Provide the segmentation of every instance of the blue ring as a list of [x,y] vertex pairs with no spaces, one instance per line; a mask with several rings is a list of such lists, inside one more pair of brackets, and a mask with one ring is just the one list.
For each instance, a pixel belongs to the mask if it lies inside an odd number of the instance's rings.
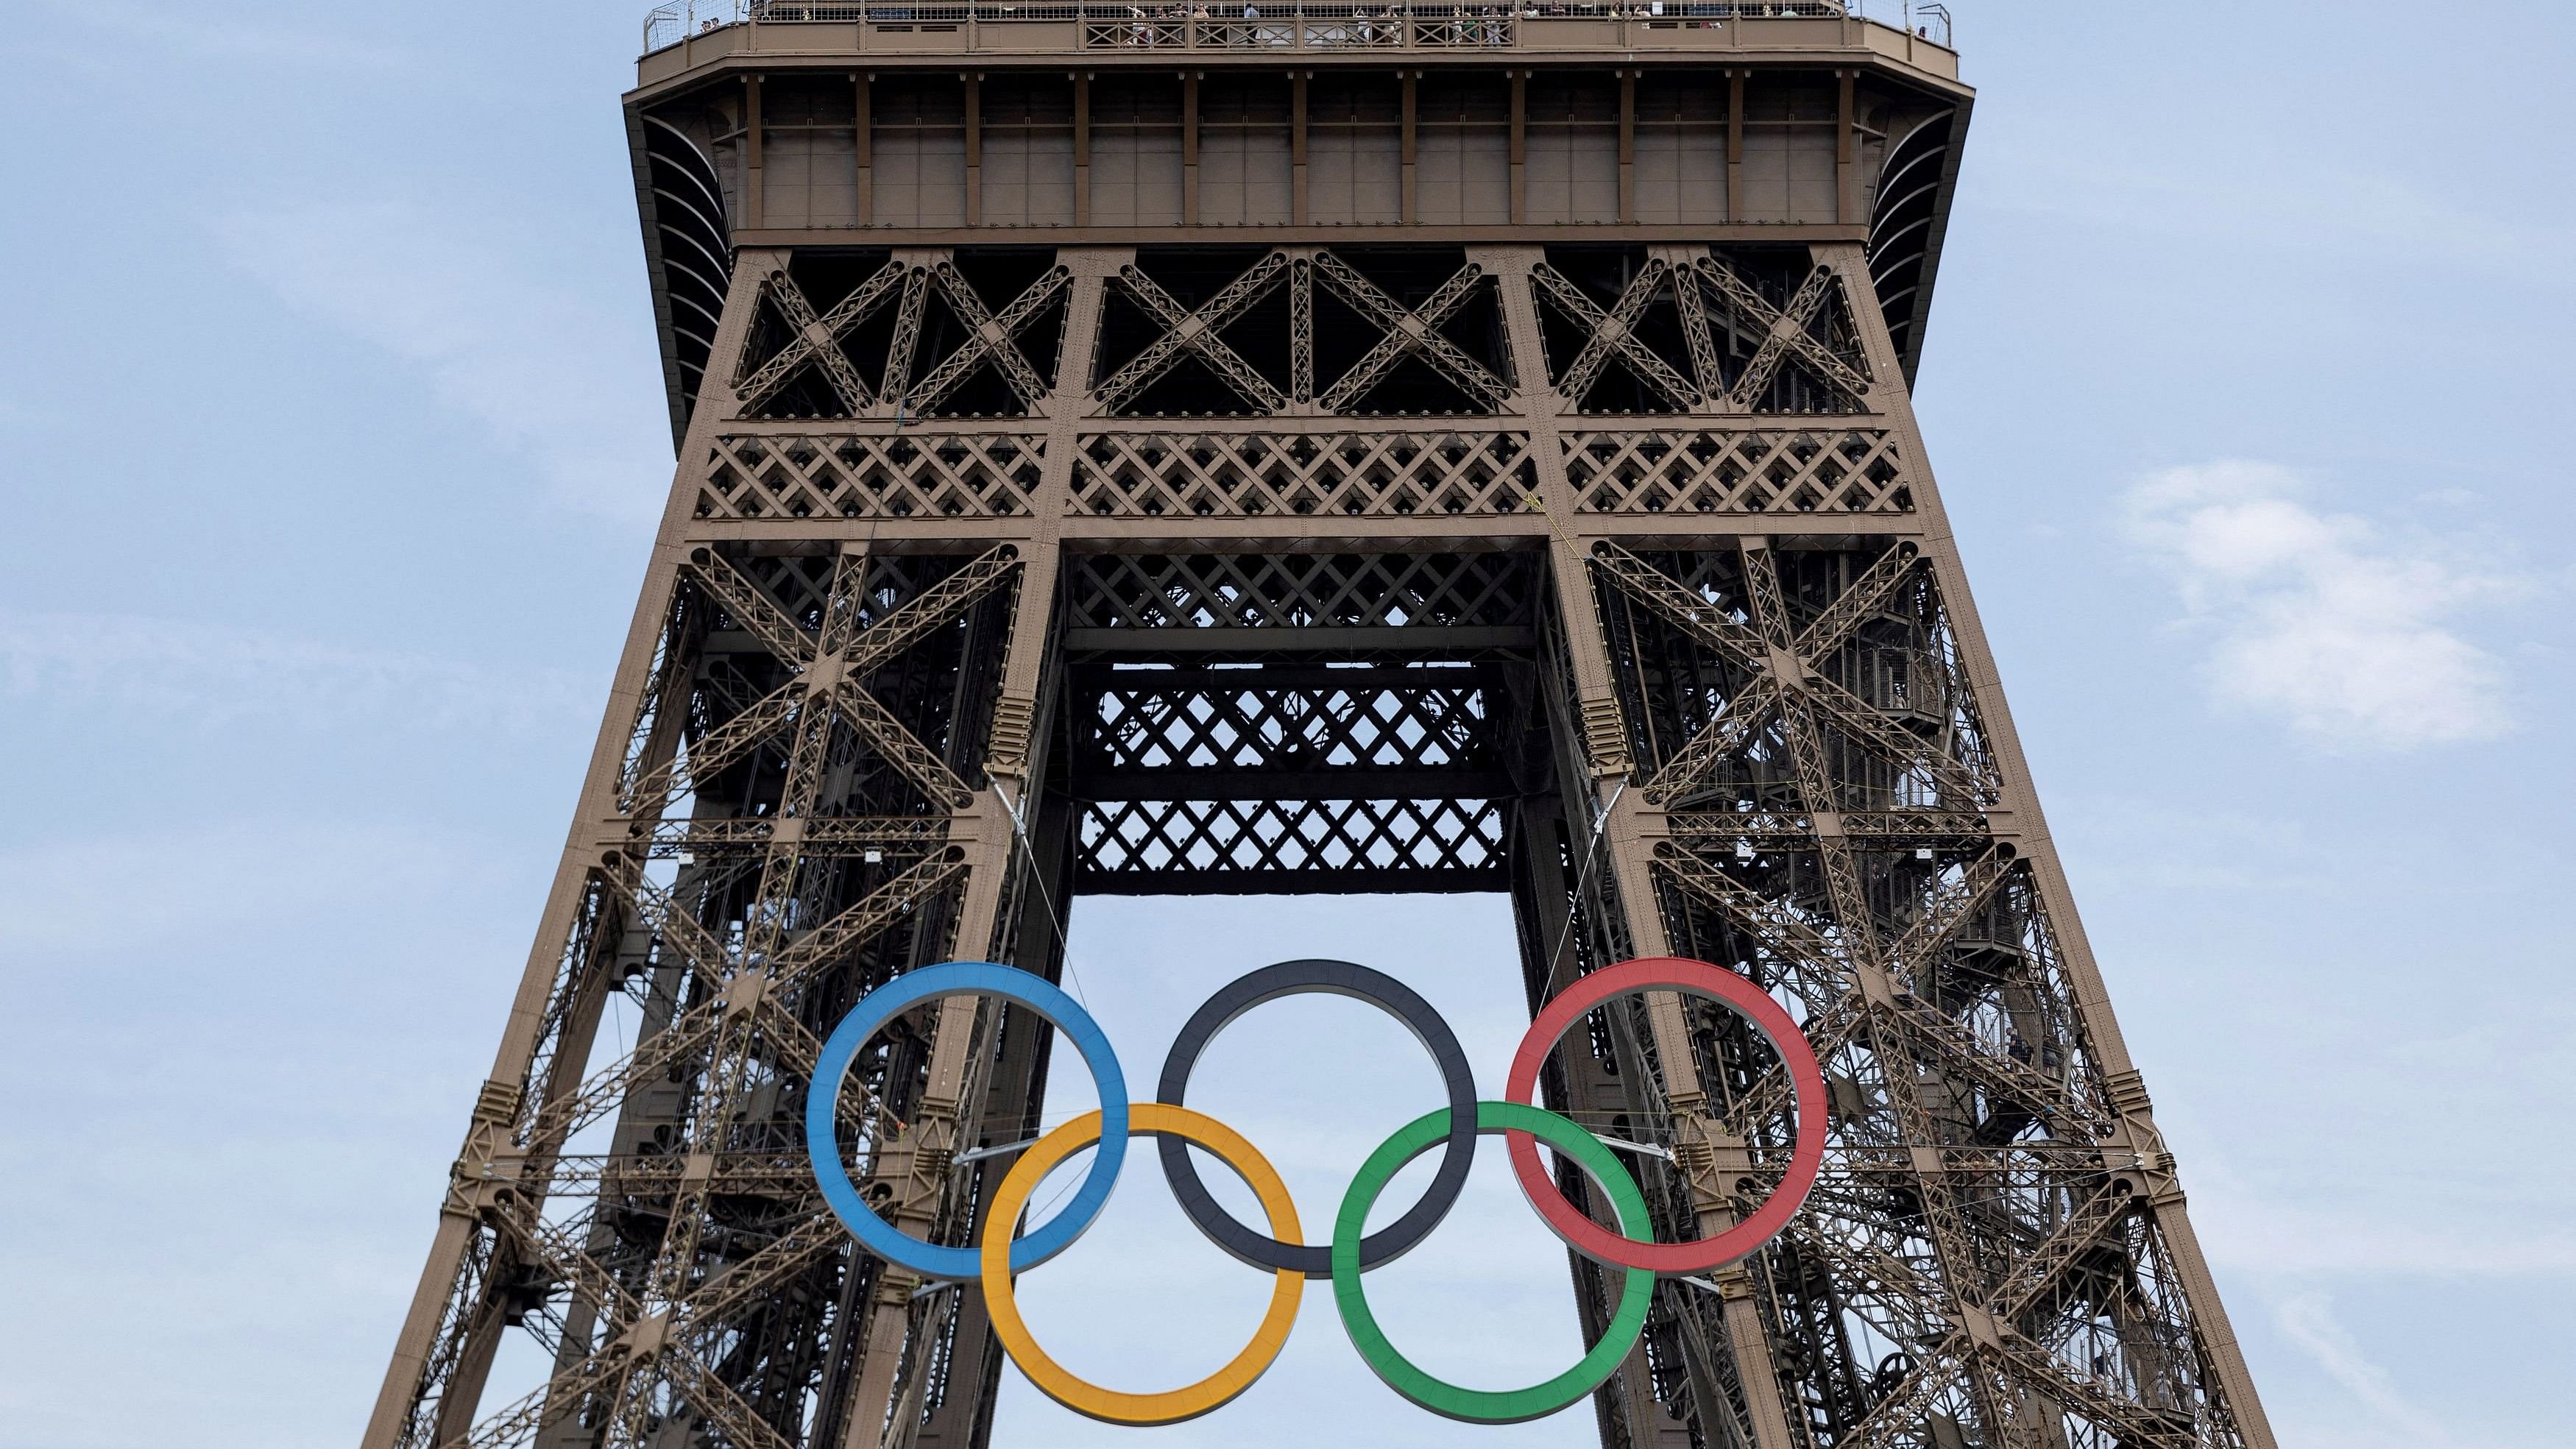
[[1042,1227],[1014,1241],[1009,1259],[1012,1273],[1025,1272],[1069,1248],[1103,1210],[1119,1173],[1129,1138],[1129,1102],[1121,1068],[1109,1041],[1088,1012],[1056,986],[1031,972],[996,963],[951,961],[902,974],[862,998],[836,1028],[821,1051],[807,1096],[805,1119],[809,1160],[827,1204],[865,1248],[886,1260],[930,1278],[973,1281],[981,1276],[977,1248],[937,1246],[892,1227],[861,1199],[839,1158],[836,1128],[838,1091],[859,1048],[877,1029],[900,1012],[937,997],[972,993],[999,996],[1040,1014],[1070,1038],[1093,1075],[1101,1105],[1101,1137],[1089,1170],[1074,1198]]

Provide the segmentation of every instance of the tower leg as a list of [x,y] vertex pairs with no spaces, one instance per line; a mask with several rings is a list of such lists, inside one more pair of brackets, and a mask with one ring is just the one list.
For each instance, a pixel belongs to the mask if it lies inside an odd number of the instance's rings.
[[[1516,405],[1530,427],[1538,488],[1534,501],[1548,518],[1550,595],[1563,674],[1561,692],[1576,714],[1559,727],[1582,742],[1580,804],[1589,819],[1568,821],[1598,845],[1603,924],[1614,923],[1625,956],[1670,955],[1668,937],[1645,866],[1646,846],[1637,803],[1628,800],[1629,745],[1600,631],[1574,496],[1566,484],[1560,435],[1566,401],[1546,384],[1550,374],[1530,273],[1543,259],[1537,248],[1490,248],[1474,252],[1475,259],[1501,276],[1504,320],[1521,389]],[[1743,1431],[1757,1449],[1794,1449],[1766,1337],[1747,1294],[1729,1291],[1723,1321],[1742,1397]],[[1670,1117],[1674,1142],[1697,1144],[1706,1138],[1704,1095],[1680,999],[1669,992],[1649,994],[1644,1008],[1664,1100],[1639,1106]],[[1713,1182],[1714,1162],[1685,1158],[1698,1235],[1723,1231],[1736,1217]],[[1733,1404],[1700,1403],[1696,1409],[1703,1424],[1733,1418]]]

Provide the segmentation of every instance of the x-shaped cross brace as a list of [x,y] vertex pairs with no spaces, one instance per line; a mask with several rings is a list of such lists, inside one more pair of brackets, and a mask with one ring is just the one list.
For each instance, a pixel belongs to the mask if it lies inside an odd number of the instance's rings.
[[1974,797],[1979,786],[1966,767],[1926,742],[1886,722],[1872,707],[1816,671],[1816,665],[1909,577],[1917,556],[1911,544],[1900,545],[1882,557],[1828,611],[1784,647],[1732,619],[1624,548],[1605,541],[1595,545],[1594,565],[1608,582],[1748,670],[1754,678],[1643,787],[1648,801],[1661,805],[1696,790],[1716,764],[1748,741],[1772,709],[1788,704],[1805,705],[1831,724],[1892,758],[1903,771],[1923,770],[1960,797]]
[[1584,290],[1542,261],[1530,271],[1538,296],[1563,310],[1588,331],[1585,343],[1556,381],[1557,392],[1578,408],[1612,358],[1622,361],[1647,384],[1663,394],[1675,411],[1688,411],[1700,401],[1701,392],[1636,336],[1635,329],[1670,277],[1670,266],[1660,259],[1649,259],[1629,282],[1611,309],[1605,312]]
[[[964,866],[942,852],[909,866],[866,896],[801,935],[765,964],[764,1003],[793,996],[865,941],[908,913],[917,901],[940,890],[964,872]],[[532,1120],[531,1138],[554,1142],[592,1125],[628,1097],[679,1062],[706,1048],[732,1004],[716,997],[693,1006],[643,1042],[626,1057],[592,1075],[575,1090],[544,1103]],[[730,952],[688,913],[651,884],[615,882],[629,910],[696,973],[711,981],[734,977]],[[781,1046],[801,1049],[782,1019],[762,1024]]]
[[[1989,1343],[1965,1328],[1955,1329],[1838,1442],[1850,1449],[1876,1449],[1921,1432],[1922,1418],[1945,1391],[1972,1375],[2005,1375],[2022,1380],[2048,1398],[2114,1432],[2120,1442],[2162,1449],[2192,1449],[2201,1442],[2196,1435],[2069,1372],[2052,1353],[2008,1326],[1996,1323]],[[1980,1409],[2012,1413],[2019,1403],[2003,1400],[1990,1383],[1976,1397]],[[2017,1426],[2027,1436],[2032,1426],[1993,1425],[1988,1432],[2009,1436]],[[2036,1436],[2016,1441],[2009,1437],[1992,1442],[2047,1442]]]
[[762,290],[794,332],[787,344],[760,365],[747,369],[735,384],[739,407],[746,413],[759,409],[800,368],[810,362],[822,372],[849,415],[865,412],[876,396],[840,347],[844,338],[903,289],[909,269],[890,263],[871,275],[826,314],[818,317],[806,295],[784,268],[774,269],[764,281]]
[[1338,412],[1352,405],[1407,356],[1419,356],[1470,396],[1491,407],[1501,408],[1510,393],[1506,383],[1436,330],[1473,300],[1483,269],[1471,262],[1452,275],[1418,308],[1409,311],[1346,262],[1328,252],[1318,252],[1313,263],[1313,279],[1384,329],[1383,338],[1316,400],[1322,411]]
[[998,548],[984,554],[850,641],[818,641],[711,550],[702,550],[683,565],[685,572],[798,677],[744,708],[729,721],[692,741],[687,753],[637,777],[622,791],[621,806],[641,822],[653,816],[682,778],[701,782],[794,723],[810,697],[823,697],[890,762],[934,800],[960,808],[973,792],[856,683],[869,671],[955,617],[1007,579],[1018,566],[1009,549]]
[[1125,405],[1185,357],[1194,355],[1225,379],[1247,401],[1272,414],[1287,410],[1288,399],[1217,334],[1288,279],[1292,262],[1285,252],[1272,251],[1225,286],[1197,310],[1187,309],[1133,264],[1122,268],[1114,279],[1121,291],[1154,316],[1166,329],[1153,342],[1094,389],[1100,408],[1110,412]]
[[[1916,973],[1982,910],[2008,879],[2015,856],[2009,846],[1994,846],[1968,863],[1959,887],[1930,905],[1896,942],[1859,957],[1850,938],[1831,938],[1735,880],[1707,858],[1676,845],[1657,851],[1656,868],[1771,954],[1812,979],[1853,981],[1856,965],[1872,965],[1891,979]],[[1807,1031],[1819,1059],[1827,1061],[1877,1020],[1904,1034],[1907,1041],[1999,1094],[2034,1105],[2044,1116],[2092,1121],[2088,1113],[2067,1108],[2061,1083],[2011,1059],[1989,1056],[1960,1038],[1954,1023],[1913,997],[1873,1003],[1856,983],[1838,1000],[1808,1018]],[[1724,1129],[1739,1136],[1788,1105],[1786,1076],[1774,1075],[1747,1091],[1723,1117]]]
[[[1727,397],[1738,410],[1750,411],[1792,355],[1821,380],[1857,401],[1867,398],[1872,381],[1864,367],[1855,367],[1819,340],[1811,329],[1827,304],[1841,293],[1840,277],[1831,269],[1820,265],[1809,272],[1785,309],[1775,308],[1730,267],[1714,259],[1700,259],[1693,269],[1698,279],[1751,326],[1762,331],[1762,339]],[[1717,378],[1712,374],[1709,380],[1713,392]]]
[[932,280],[967,331],[966,339],[906,393],[912,410],[923,413],[935,407],[984,362],[990,361],[1009,383],[1025,409],[1035,409],[1044,399],[1050,387],[1023,355],[1016,339],[1070,283],[1070,270],[1058,265],[1025,289],[997,315],[989,313],[973,288],[952,263],[944,260],[932,267]]
[[837,1242],[838,1224],[819,1212],[816,1219],[720,1274],[648,1326],[642,1304],[585,1251],[542,1220],[509,1220],[521,1255],[589,1297],[614,1332],[609,1347],[569,1372],[574,1380],[588,1380],[598,1368],[626,1369],[619,1399],[635,1395],[644,1387],[634,1381],[638,1374],[658,1370],[704,1418],[717,1425],[734,1445],[789,1447],[786,1440],[711,1371],[687,1337],[742,1308],[754,1296],[809,1265]]

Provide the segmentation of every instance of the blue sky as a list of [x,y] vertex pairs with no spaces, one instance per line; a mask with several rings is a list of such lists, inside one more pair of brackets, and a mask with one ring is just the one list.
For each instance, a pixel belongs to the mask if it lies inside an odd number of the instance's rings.
[[[642,6],[457,9],[24,0],[6,26],[8,348],[0,352],[0,676],[0,1088],[16,1106],[0,1129],[0,1449],[347,1445],[371,1398],[560,842],[670,465],[617,103]],[[2574,18],[2543,4],[2107,7],[1959,1],[1968,77],[1983,88],[1920,383],[1925,427],[2059,844],[2275,1424],[2301,1449],[2564,1443],[2554,1322],[2576,1281],[2565,1085],[2576,1058],[2566,901],[2570,651],[2566,416]],[[1481,1075],[1500,1071],[1511,964],[1499,901],[1110,904],[1076,910],[1074,958],[1129,1055],[1150,1063],[1177,1017],[1155,989],[1341,948],[1416,979],[1460,1021]],[[1294,1002],[1230,1031],[1209,1097],[1280,1155],[1311,1214],[1429,1077],[1359,1007]],[[1390,1324],[1427,1334],[1473,1302],[1496,1357],[1547,1372],[1564,1346],[1562,1273],[1496,1176],[1478,1179],[1457,1239],[1388,1280]],[[1169,1296],[1116,1298],[1103,1264],[1172,1233],[1147,1182],[1030,1301],[1041,1334],[1116,1314],[1146,1365],[1179,1369],[1251,1320],[1259,1282],[1218,1258],[1172,1260]],[[1487,1442],[1401,1406],[1352,1361],[1317,1299],[1274,1382],[1171,1442],[1308,1443],[1319,1426],[1400,1443]],[[1018,1384],[1001,1411],[1017,1442],[1074,1442]],[[1589,1435],[1581,1411],[1504,1436],[1570,1447]]]

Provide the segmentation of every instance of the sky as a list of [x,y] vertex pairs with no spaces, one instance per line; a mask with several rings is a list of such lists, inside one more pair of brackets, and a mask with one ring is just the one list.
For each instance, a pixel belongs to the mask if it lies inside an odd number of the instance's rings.
[[[300,1449],[353,1443],[371,1401],[558,851],[671,466],[618,104],[643,7],[570,3],[504,9],[17,0],[7,25],[0,362],[0,671],[0,1093],[0,1449]],[[2576,14],[2548,5],[2048,5],[1956,0],[1966,77],[1981,89],[1918,386],[1925,431],[2056,839],[2273,1424],[2298,1449],[2564,1444],[2562,1311],[2576,1280],[2576,1144],[2557,1096],[2576,1059],[2576,987],[2565,935],[2570,681],[2567,396]],[[1323,902],[1082,901],[1073,914],[1074,967],[1123,1052],[1149,1064],[1203,990],[1275,955],[1348,953],[1405,976],[1452,1015],[1490,1092],[1516,1032],[1506,909],[1476,898]],[[1313,1217],[1433,1078],[1364,1007],[1294,1001],[1230,1029],[1205,1078],[1209,1103],[1275,1152]],[[1489,1164],[1448,1232],[1387,1274],[1382,1312],[1429,1368],[1551,1371],[1571,1349],[1561,1263]],[[1029,1292],[1032,1325],[1078,1369],[1182,1372],[1252,1322],[1261,1282],[1209,1251],[1122,1291],[1106,1265],[1182,1234],[1148,1182]],[[1585,1410],[1508,1431],[1462,1431],[1395,1401],[1349,1354],[1319,1293],[1271,1380],[1163,1445],[1312,1443],[1319,1428],[1395,1444],[1587,1443]],[[999,1410],[1008,1443],[1105,1444],[1138,1433],[1083,1430],[1016,1380]],[[1440,1344],[1466,1304],[1482,1338]]]

